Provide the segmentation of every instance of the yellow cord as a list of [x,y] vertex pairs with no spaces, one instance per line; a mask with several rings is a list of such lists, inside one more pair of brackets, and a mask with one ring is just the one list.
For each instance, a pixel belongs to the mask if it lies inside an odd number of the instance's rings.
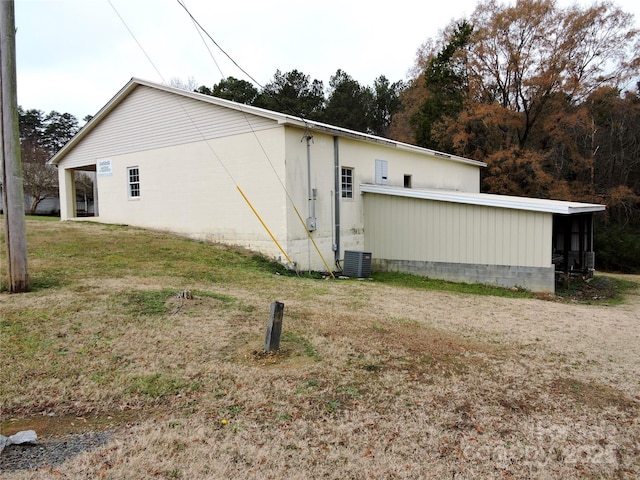
[[[253,206],[240,187],[236,185],[236,187],[255,215],[263,226],[271,238],[283,254],[290,264],[294,264],[294,263],[282,247],[269,229]],[[308,230],[305,223],[296,206],[292,204],[295,212],[306,231],[309,238],[313,244],[316,250],[323,262],[332,279],[336,279],[333,273],[319,249],[314,239]]]
[[274,242],[278,247],[290,264],[294,263],[281,246],[277,240],[271,232],[260,216],[254,208],[239,186],[236,187],[249,206],[260,222],[263,226]]

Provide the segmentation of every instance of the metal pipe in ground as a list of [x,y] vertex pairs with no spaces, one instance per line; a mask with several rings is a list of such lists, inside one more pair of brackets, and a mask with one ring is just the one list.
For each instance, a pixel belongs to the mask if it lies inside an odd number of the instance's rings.
[[284,309],[284,303],[278,302],[276,301],[271,304],[270,311],[270,317],[265,340],[265,352],[269,352],[278,351],[280,347],[280,340],[282,328],[282,324]]

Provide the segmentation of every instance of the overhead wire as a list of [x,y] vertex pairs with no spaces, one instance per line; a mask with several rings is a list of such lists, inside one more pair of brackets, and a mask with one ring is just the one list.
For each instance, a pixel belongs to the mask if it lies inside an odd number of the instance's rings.
[[[204,141],[211,152],[242,196],[249,205],[249,206],[278,248],[290,264],[294,263],[257,212],[251,204],[231,173],[223,161],[217,154],[214,148],[206,139],[202,131],[181,102],[178,103],[193,126]],[[162,80],[163,84],[167,85],[163,76],[150,57],[146,52],[114,5],[111,0],[107,0],[127,30],[134,39]]]
[[160,71],[155,64],[151,58],[136,37],[116,8],[111,1],[112,0],[107,0],[109,4],[116,14],[124,26],[132,37],[147,59],[161,79],[163,84],[166,84],[165,80]]
[[[201,30],[222,53],[243,73],[256,85],[264,91],[265,87],[235,61],[216,41],[193,15],[187,7],[184,0],[176,0],[178,3],[185,11],[199,30]],[[290,106],[284,105],[277,97],[273,96],[272,97],[280,106],[283,110],[287,110],[291,113],[300,118],[306,125],[306,120],[303,113],[295,110]],[[222,78],[226,77],[221,72]]]
[[[212,60],[216,66],[222,78],[226,78],[222,70],[209,46],[202,35],[202,30],[199,25],[194,18],[190,15],[192,21],[195,27],[197,32],[200,37]],[[184,1],[185,0],[177,0],[180,5],[188,12],[188,10]]]
[[224,50],[207,31],[197,20],[191,13],[182,0],[177,0],[177,3],[182,7],[193,22],[212,42],[233,64],[257,85],[261,88],[264,88],[257,80],[246,71]]
[[[124,19],[113,4],[111,0],[107,0],[118,17],[135,41],[158,74],[163,84],[166,85],[166,82],[162,74],[136,37]],[[212,153],[221,165],[236,187],[238,185],[233,176],[224,163],[210,145],[206,141]],[[204,135],[196,123],[191,117],[184,107],[182,107],[185,113],[189,118],[189,119],[202,138],[204,138]]]
[[[290,202],[297,217],[304,228],[308,237],[329,273],[333,277],[332,271],[321,252],[315,240],[306,227],[306,224],[286,186],[280,177],[257,133],[254,129],[245,112],[241,107],[244,117],[267,161]],[[244,69],[222,48],[188,9],[184,0],[176,0],[191,19],[211,56],[213,56],[200,32],[201,30],[213,43],[232,63],[258,86],[264,91],[266,89],[259,82]],[[305,117],[288,106],[289,110],[302,120],[305,125],[305,131],[302,138],[310,135],[310,127]],[[220,71],[222,77],[225,78],[225,76],[214,58],[214,62]],[[281,107],[284,107],[277,97],[273,97]],[[241,190],[240,192],[247,202],[249,201]]]
[[[203,133],[184,106],[181,104],[182,109],[205,142],[211,152],[233,183],[240,194],[249,206],[278,248],[290,264],[294,263],[255,209],[225,164],[215,151],[212,145],[206,139]],[[291,203],[295,212],[303,226],[305,226],[305,230],[331,277],[334,277],[333,273],[330,268],[315,241],[306,228],[306,225],[292,198],[277,172],[256,132],[247,117],[246,112],[242,111],[244,117],[270,166],[284,190],[287,197]],[[162,74],[128,25],[111,0],[107,0],[109,4],[156,72],[162,81],[166,86],[166,82]],[[195,18],[188,9],[182,0],[177,0],[179,5],[185,10],[193,22],[197,29],[202,30],[207,36],[231,61],[235,65],[257,85],[263,88],[259,83],[225,52]],[[223,77],[225,77],[221,70],[212,53],[207,46],[208,51]],[[307,122],[301,115],[300,117],[308,128]],[[200,37],[205,44],[204,39],[200,34]]]

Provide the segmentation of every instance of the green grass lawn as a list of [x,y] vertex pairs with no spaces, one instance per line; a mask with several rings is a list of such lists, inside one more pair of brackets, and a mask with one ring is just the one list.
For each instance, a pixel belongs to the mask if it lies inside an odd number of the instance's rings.
[[[26,219],[31,292],[0,296],[0,435],[34,427],[43,440],[90,431],[112,430],[112,441],[96,451],[32,472],[0,472],[3,478],[265,478],[265,471],[282,478],[429,478],[618,478],[631,478],[640,472],[637,462],[638,416],[633,370],[636,347],[626,341],[634,327],[627,307],[578,304],[574,298],[543,300],[524,290],[452,283],[399,274],[375,274],[367,281],[325,279],[287,273],[280,265],[246,250],[201,242],[161,232],[88,222],[58,222],[44,216]],[[285,302],[281,350],[273,355],[262,351],[271,302]],[[583,341],[591,321],[605,341],[622,334],[625,342],[608,351],[601,343],[572,345],[573,338]],[[597,465],[576,454],[598,448],[611,455]],[[607,281],[600,283],[615,291],[636,285]],[[532,452],[544,459],[533,466],[525,461]],[[6,274],[2,232],[0,274]]]

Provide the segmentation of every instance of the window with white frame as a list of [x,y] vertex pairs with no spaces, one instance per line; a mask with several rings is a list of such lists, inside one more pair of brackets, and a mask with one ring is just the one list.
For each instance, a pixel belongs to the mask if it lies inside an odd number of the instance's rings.
[[353,168],[347,167],[341,167],[341,194],[342,198],[353,199]]
[[128,190],[129,198],[140,198],[140,180],[139,167],[128,167],[127,170],[128,186]]

